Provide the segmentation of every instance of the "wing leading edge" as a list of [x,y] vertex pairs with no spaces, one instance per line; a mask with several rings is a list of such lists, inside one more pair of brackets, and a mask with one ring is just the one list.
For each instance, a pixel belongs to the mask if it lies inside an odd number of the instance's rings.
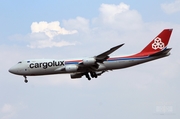
[[96,56],[95,57],[96,61],[98,62],[102,62],[108,59],[110,54],[112,53],[124,45],[124,44],[124,43],[117,46],[113,47],[107,51],[100,54]]

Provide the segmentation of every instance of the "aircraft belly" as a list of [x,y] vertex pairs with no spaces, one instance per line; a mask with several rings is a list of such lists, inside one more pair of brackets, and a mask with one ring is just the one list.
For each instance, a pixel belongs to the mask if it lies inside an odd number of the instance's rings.
[[54,67],[45,69],[41,68],[36,68],[30,69],[30,71],[29,75],[46,75],[51,74],[55,74],[58,72],[53,71],[57,68],[52,68]]
[[132,61],[124,60],[119,60],[121,61],[116,61],[106,62],[105,65],[108,70],[119,69],[126,67],[129,67],[127,66],[132,65]]

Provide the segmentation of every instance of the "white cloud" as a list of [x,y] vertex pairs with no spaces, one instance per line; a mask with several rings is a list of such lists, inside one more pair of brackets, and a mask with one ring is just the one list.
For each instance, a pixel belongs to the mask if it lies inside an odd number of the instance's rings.
[[89,27],[89,20],[82,17],[76,17],[75,19],[63,20],[63,24],[66,28],[71,29],[75,29],[81,32],[88,32],[90,30]]
[[14,106],[10,104],[4,104],[4,105],[1,109],[1,114],[2,112],[4,116],[0,119],[9,119],[13,118],[16,114],[16,110]]
[[66,30],[65,29],[60,27],[60,22],[58,21],[56,21],[48,23],[44,21],[42,21],[38,23],[37,22],[33,22],[31,26],[31,29],[32,33],[37,33],[42,32],[46,34],[46,35],[52,39],[54,36],[62,34],[62,35],[73,34],[78,32],[75,30],[70,31]]
[[11,119],[17,116],[18,112],[26,107],[23,105],[25,104],[19,103],[15,105],[10,104],[6,103],[7,104],[4,104],[0,111],[1,111],[1,112],[3,115],[4,116],[0,119]]
[[130,6],[123,3],[118,4],[120,5],[108,4],[102,4],[99,10],[100,10],[101,14],[103,18],[104,22],[114,22],[116,15],[120,14],[124,12],[128,11]]
[[170,14],[175,13],[180,11],[180,0],[176,0],[173,2],[169,3],[165,3],[161,4],[161,7],[164,12],[168,14]]
[[12,105],[8,104],[4,104],[4,105],[1,110],[2,113],[10,113],[14,111],[14,107]]
[[[97,17],[91,20],[81,17],[76,17],[75,19],[63,20],[63,25],[65,28],[60,27],[60,23],[59,21],[49,22],[49,23],[44,21],[38,22],[33,22],[31,26],[31,30],[32,32],[33,33],[29,34],[28,42],[30,42],[27,46],[31,48],[39,48],[56,47],[60,47],[64,46],[75,45],[77,42],[80,43],[88,40],[92,42],[93,39],[100,39],[105,36],[104,40],[107,39],[111,39],[112,37],[115,39],[113,35],[116,35],[116,37],[119,37],[119,35],[115,33],[120,31],[127,30],[133,30],[142,29],[143,25],[143,22],[140,14],[135,10],[130,9],[130,6],[124,3],[120,3],[119,5],[111,4],[102,4],[99,9],[100,13]],[[74,40],[72,42],[68,41],[67,37],[65,37],[63,36],[68,36],[66,35],[72,36],[74,37],[68,37],[69,38]],[[78,39],[71,34],[76,34],[77,32]],[[106,29],[108,33],[101,31]],[[117,31],[112,31],[114,29]],[[111,31],[113,32],[108,32]]]
[[69,45],[73,45],[76,43],[72,43],[62,40],[63,39],[58,39],[62,41],[54,41],[54,37],[58,35],[65,35],[74,34],[78,32],[75,30],[70,31],[60,27],[60,22],[58,21],[50,22],[50,23],[43,21],[40,22],[38,23],[39,22],[34,22],[32,23],[31,28],[32,33],[29,35],[31,40],[29,45],[28,46],[28,47],[33,48],[38,48],[55,47],[60,47]]
[[109,4],[102,4],[99,9],[100,13],[100,16],[97,18],[95,18],[94,23],[101,24],[103,23],[103,25],[108,26],[112,28],[121,29],[125,30],[128,29],[136,29],[141,27],[142,23],[142,19],[140,14],[135,10],[131,10],[129,5],[128,5],[124,3],[120,3],[119,5]]

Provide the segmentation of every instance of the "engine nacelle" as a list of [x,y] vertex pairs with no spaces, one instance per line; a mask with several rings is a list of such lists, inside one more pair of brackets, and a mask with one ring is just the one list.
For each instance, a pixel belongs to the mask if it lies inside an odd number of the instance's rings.
[[66,72],[73,72],[77,71],[78,67],[77,65],[67,65],[65,68]]
[[74,74],[70,74],[71,78],[73,79],[77,78],[81,78],[83,75],[80,73],[72,73]]
[[97,63],[96,62],[95,58],[86,58],[88,59],[83,59],[83,64],[87,66],[93,65]]

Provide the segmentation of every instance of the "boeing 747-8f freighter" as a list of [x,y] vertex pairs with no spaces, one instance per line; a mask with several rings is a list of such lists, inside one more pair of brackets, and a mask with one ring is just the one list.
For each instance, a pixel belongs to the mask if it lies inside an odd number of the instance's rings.
[[77,59],[64,60],[48,59],[35,59],[19,61],[16,65],[9,69],[9,72],[14,73],[12,74],[20,75],[24,76],[25,80],[24,80],[26,84],[28,82],[27,77],[28,76],[51,75],[49,74],[70,74],[71,78],[73,79],[78,78],[82,78],[80,77],[84,76],[89,80],[91,80],[91,78],[96,78],[105,72],[109,70],[113,70],[125,68],[147,62],[161,58],[166,57],[170,55],[169,51],[172,49],[167,47],[172,31],[172,29],[165,29],[156,37],[140,52],[136,54],[129,56],[123,56],[110,57],[109,55],[119,48],[125,44],[121,44],[114,47],[98,55],[92,57]]

